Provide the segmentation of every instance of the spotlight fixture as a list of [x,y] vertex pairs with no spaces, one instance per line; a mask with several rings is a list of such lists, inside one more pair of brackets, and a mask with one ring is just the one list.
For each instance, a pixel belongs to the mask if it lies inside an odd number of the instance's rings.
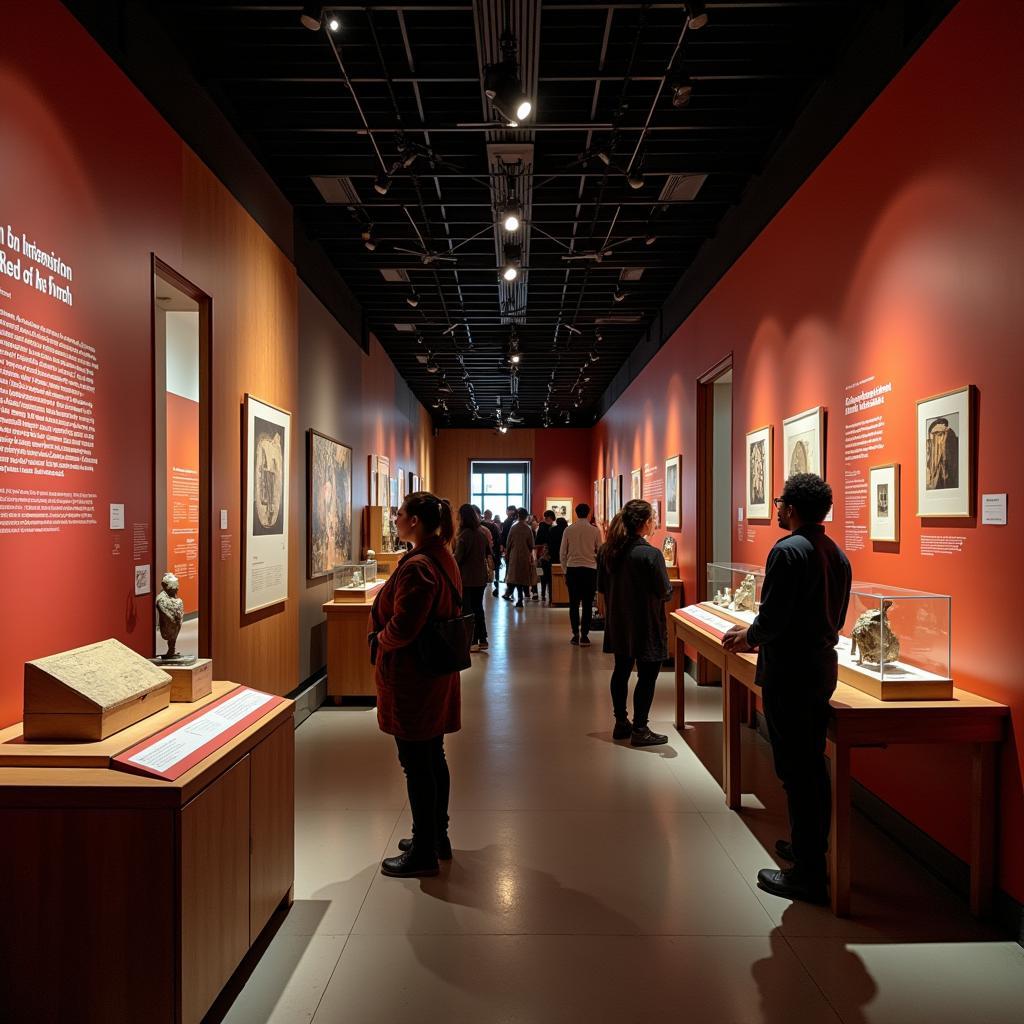
[[300,23],[305,27],[311,31],[318,31],[322,23],[322,6],[319,4],[308,3],[304,5],[300,14]]
[[603,336],[601,332],[597,330],[595,337],[596,337],[596,341],[599,343],[603,341]]
[[446,379],[446,375],[442,373],[442,377],[438,387],[439,393],[445,394],[449,394],[453,393],[453,389]]
[[627,177],[627,181],[630,187],[635,190],[638,190],[644,187],[645,182],[643,172],[634,169]]
[[515,349],[510,355],[510,362],[514,364],[519,364],[521,360],[521,354]]
[[708,17],[705,3],[700,0],[687,0],[684,4],[686,8],[688,16],[688,27],[698,31],[708,23]]
[[416,308],[419,304],[419,297],[416,291],[414,290],[404,298],[406,302],[411,308]]
[[361,233],[361,238],[366,249],[372,252],[377,248],[377,243],[373,237],[373,226],[371,224],[364,227]]
[[514,232],[518,230],[521,224],[521,213],[519,205],[515,200],[509,200],[502,206],[501,215],[504,229],[509,232]]
[[505,281],[510,282],[515,280],[518,275],[518,264],[521,258],[522,249],[520,245],[508,243],[504,247],[504,265],[502,275]]
[[588,357],[590,363],[595,363],[600,359],[599,355],[596,350],[591,350]]
[[328,26],[331,32],[334,33],[338,32],[340,28],[340,23],[337,18],[332,17],[328,22]]
[[657,240],[657,235],[650,233],[646,235],[644,240],[646,246],[652,246]]
[[373,186],[375,191],[382,196],[387,194],[391,185],[391,180],[389,175],[382,170],[377,176]]
[[439,368],[438,364],[431,357],[428,361],[426,365],[427,372],[431,374],[435,374],[438,372]]
[[606,166],[611,166],[611,158],[609,153],[605,150],[600,150],[594,155]]
[[507,23],[501,38],[502,61],[486,66],[484,70],[484,90],[493,107],[507,122],[509,127],[516,127],[532,114],[532,103],[523,91],[518,72],[518,63],[516,49],[516,39]]
[[668,76],[667,84],[671,93],[671,101],[674,108],[683,108],[689,103],[693,93],[693,82],[683,69],[677,68]]
[[620,303],[624,301],[626,297],[626,293],[618,289],[617,288],[613,295],[613,299],[616,303]]

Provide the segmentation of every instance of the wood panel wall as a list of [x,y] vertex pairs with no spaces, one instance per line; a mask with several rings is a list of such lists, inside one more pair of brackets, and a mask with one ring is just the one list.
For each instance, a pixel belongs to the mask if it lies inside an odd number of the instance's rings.
[[448,498],[454,508],[469,501],[469,464],[472,459],[534,459],[537,431],[530,429],[511,430],[502,436],[491,429],[441,429],[434,441],[434,469],[430,488],[439,496]]
[[[298,393],[297,280],[293,265],[198,158],[186,148],[183,157],[183,185],[182,274],[213,298],[212,372],[212,591],[211,634],[215,676],[283,695],[298,683],[298,581],[302,579],[304,522],[300,497],[305,471],[303,439],[296,426]],[[244,524],[242,487],[243,402],[246,392],[293,413],[290,444],[289,599],[283,604],[246,616],[242,614],[241,565]],[[228,530],[220,530],[219,509],[228,509]]]

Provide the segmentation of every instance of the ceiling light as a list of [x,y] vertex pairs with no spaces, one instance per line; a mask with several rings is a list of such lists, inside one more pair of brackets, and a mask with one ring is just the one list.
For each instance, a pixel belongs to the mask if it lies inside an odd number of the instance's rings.
[[510,282],[516,279],[518,275],[518,263],[521,258],[522,249],[521,246],[513,243],[506,243],[504,247],[504,265],[502,275],[505,281]]
[[331,32],[337,32],[340,27],[340,23],[337,18],[332,17],[328,23],[328,26]]
[[510,282],[516,279],[518,272],[517,268],[513,265],[509,265],[504,268],[503,275],[504,280]]
[[613,299],[616,303],[620,303],[625,300],[627,294],[617,289],[613,295]]
[[405,299],[406,303],[412,308],[416,308],[419,303],[419,298],[414,289]]
[[510,356],[510,361],[514,364],[518,364],[521,360],[521,356],[518,351],[514,351]]
[[591,363],[596,363],[599,359],[599,355],[596,350],[593,350],[589,353],[588,358]]
[[708,17],[705,4],[699,0],[688,0],[684,3],[688,14],[688,26],[696,31],[707,25]]
[[304,5],[300,14],[300,22],[303,26],[312,31],[317,31],[320,29],[322,20],[322,8],[320,4],[313,4],[309,3]]
[[645,246],[652,246],[657,240],[657,235],[650,233],[645,237]]
[[637,190],[643,188],[645,183],[643,173],[639,171],[632,171],[627,177],[627,182],[632,189]]
[[490,100],[493,107],[508,122],[510,127],[516,127],[532,113],[532,103],[523,91],[518,75],[514,37],[507,33],[502,40],[504,55],[502,62],[485,66],[485,95]]
[[361,232],[361,238],[366,249],[371,252],[375,251],[377,244],[376,240],[373,237],[372,231],[373,231],[372,225],[366,225]]
[[505,203],[501,209],[501,216],[503,220],[503,226],[506,231],[511,232],[517,231],[521,225],[521,211],[518,203],[512,199]]
[[604,150],[601,150],[596,153],[597,158],[606,166],[610,166],[611,160],[609,153]]
[[428,373],[432,374],[436,374],[438,372],[439,368],[438,364],[431,359],[430,359],[427,364],[426,368]]
[[686,106],[690,101],[693,91],[693,84],[686,72],[681,69],[677,69],[669,77],[667,83],[671,93],[672,106],[678,109]]
[[382,196],[387,194],[391,185],[391,181],[389,175],[383,171],[378,174],[373,187],[375,191]]
[[524,96],[520,98],[519,102],[515,108],[515,115],[518,121],[522,121],[529,117],[532,110],[532,102]]

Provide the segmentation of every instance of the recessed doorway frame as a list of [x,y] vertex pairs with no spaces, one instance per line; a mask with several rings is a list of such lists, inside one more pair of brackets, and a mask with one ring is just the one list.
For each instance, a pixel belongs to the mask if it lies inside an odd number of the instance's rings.
[[[157,448],[160,435],[156,425],[157,339],[156,332],[157,298],[156,283],[159,279],[194,300],[198,307],[199,388],[199,564],[198,599],[199,603],[198,654],[204,658],[212,658],[212,549],[213,520],[212,515],[212,479],[213,465],[211,423],[212,381],[212,298],[155,254],[151,253],[150,295],[151,305],[151,368],[150,391],[153,398],[152,492],[153,524],[152,555],[156,562],[158,513],[156,468],[167,460],[165,451],[161,460]],[[165,569],[154,564],[152,598],[159,594],[159,582]],[[165,512],[162,522],[166,529]]]

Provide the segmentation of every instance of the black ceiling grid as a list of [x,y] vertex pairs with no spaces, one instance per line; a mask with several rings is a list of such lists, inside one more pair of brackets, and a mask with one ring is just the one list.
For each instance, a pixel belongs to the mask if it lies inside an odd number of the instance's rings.
[[[658,322],[662,305],[766,164],[807,101],[834,68],[855,33],[863,5],[851,0],[708,3],[708,24],[689,28],[684,4],[595,3],[576,0],[410,0],[325,7],[325,26],[314,32],[301,25],[299,4],[149,0],[148,5],[295,209],[307,235],[319,242],[364,309],[369,326],[438,423],[462,426],[508,422],[590,425],[604,393],[637,344]],[[498,57],[506,19],[515,33],[522,80],[535,109],[517,130],[496,121],[482,87],[482,66]],[[511,237],[499,225],[497,205],[511,188],[523,207],[523,226]],[[676,108],[665,76],[673,56],[692,82],[692,97]],[[520,246],[519,278],[509,287],[501,279],[505,240]],[[397,166],[385,195],[374,189],[379,173]],[[521,356],[517,366],[508,361],[513,344]]]

